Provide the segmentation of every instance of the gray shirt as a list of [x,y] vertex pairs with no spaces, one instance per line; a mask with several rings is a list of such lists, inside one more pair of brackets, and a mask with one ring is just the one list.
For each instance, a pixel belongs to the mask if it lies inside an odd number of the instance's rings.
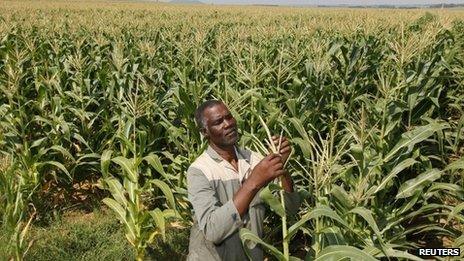
[[[243,181],[247,179],[254,167],[263,158],[260,154],[244,149],[235,149],[238,160],[238,174],[231,164],[218,155],[215,150],[208,146],[207,150],[203,153],[192,163],[187,172],[187,179],[188,197],[193,207],[194,213],[194,223],[191,229],[188,260],[247,260],[239,235],[240,228],[247,228],[261,238],[263,231],[263,221],[265,217],[265,206],[258,193],[251,202],[247,213],[241,218],[233,202],[233,196],[239,189]],[[296,213],[300,204],[298,193],[285,193],[287,212]],[[263,260],[263,253],[261,248],[255,244],[247,244],[252,260]]]

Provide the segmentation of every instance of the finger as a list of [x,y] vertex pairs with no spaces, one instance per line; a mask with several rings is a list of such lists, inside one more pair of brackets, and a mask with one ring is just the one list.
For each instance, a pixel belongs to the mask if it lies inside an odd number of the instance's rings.
[[273,138],[272,140],[273,144],[278,145],[279,143],[279,138],[277,137],[278,138]]
[[276,158],[282,157],[278,154],[274,153],[271,153],[265,158],[270,161],[277,159]]
[[283,165],[282,162],[279,162],[277,163],[273,166],[274,170],[279,171],[277,170],[282,170],[283,169]]
[[287,147],[281,147],[279,151],[279,154],[284,154],[282,153],[287,152],[291,150],[291,147],[289,146],[285,146]]
[[265,157],[260,161],[269,161],[273,159],[274,158],[274,154],[272,153],[268,153],[270,154],[266,155],[266,157]]
[[281,154],[284,154],[290,151],[292,149],[290,147],[286,147],[282,149],[279,151]]
[[274,164],[280,163],[282,162],[282,158],[279,154],[279,156],[274,158],[270,160],[271,165],[276,165]]
[[280,147],[281,149],[291,147],[291,144],[287,142],[287,143],[283,144],[282,143]]
[[281,176],[285,174],[287,172],[284,170],[277,170],[279,171],[275,171],[273,174],[273,175],[275,178]]
[[279,139],[278,141],[274,141],[275,144],[281,148],[285,146],[289,146],[289,144],[288,140],[281,139],[281,140]]

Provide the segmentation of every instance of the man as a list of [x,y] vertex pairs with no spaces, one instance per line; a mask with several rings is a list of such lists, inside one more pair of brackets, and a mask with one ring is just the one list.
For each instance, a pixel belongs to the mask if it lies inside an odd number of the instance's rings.
[[[211,100],[205,102],[198,107],[195,114],[195,119],[203,136],[208,140],[209,145],[206,151],[202,154],[192,163],[187,172],[187,178],[188,196],[194,211],[194,224],[191,230],[188,260],[247,260],[239,235],[239,230],[243,227],[247,228],[260,237],[262,237],[265,207],[259,196],[258,191],[276,178],[282,178],[287,211],[296,212],[299,205],[298,193],[294,192],[291,178],[283,168],[283,164],[289,156],[291,150],[290,143],[286,138],[282,138],[280,155],[270,154],[264,157],[255,152],[237,147],[238,135],[236,120],[222,101]],[[249,252],[252,260],[263,260],[263,253],[261,248],[255,244],[251,244]],[[274,142],[278,145],[279,137],[273,137]]]

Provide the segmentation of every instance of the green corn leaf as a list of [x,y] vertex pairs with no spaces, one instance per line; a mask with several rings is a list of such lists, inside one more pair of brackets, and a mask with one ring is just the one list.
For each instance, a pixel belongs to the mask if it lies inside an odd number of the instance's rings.
[[59,152],[64,156],[73,161],[75,161],[74,157],[67,151],[69,150],[67,150],[61,146],[57,145],[55,145],[45,150],[47,152],[51,150]]
[[70,181],[72,180],[72,177],[66,168],[62,163],[55,161],[45,161],[47,162],[40,163],[39,166],[50,165],[52,165],[58,168],[66,174]]
[[459,159],[454,161],[448,165],[448,166],[444,169],[448,171],[449,170],[464,170],[464,157],[463,157]]
[[281,217],[285,216],[285,212],[283,208],[279,199],[274,196],[274,195],[269,188],[269,186],[267,186],[263,188],[260,193],[259,196],[263,201],[267,203],[267,204],[271,209],[272,210]]
[[172,192],[170,187],[164,182],[158,179],[153,180],[149,181],[162,191],[166,198],[168,205],[170,208],[175,210],[176,208],[175,200]]
[[124,146],[127,149],[133,153],[135,153],[134,148],[134,144],[131,140],[124,136],[120,134],[119,134],[116,136]]
[[164,211],[163,209],[163,214],[166,219],[173,218],[181,219],[182,217],[176,210],[172,209],[165,209]]
[[408,132],[404,133],[399,141],[390,151],[384,158],[384,162],[390,161],[400,151],[405,148],[408,148],[409,151],[411,151],[415,144],[423,141],[431,136],[436,132],[440,131],[448,127],[448,124],[433,122],[427,125],[418,127]]
[[166,232],[165,217],[162,211],[158,208],[157,208],[149,212],[155,222],[157,228],[159,229],[162,236],[163,240],[166,240]]
[[124,188],[118,180],[114,178],[110,177],[105,179],[105,183],[106,183],[110,192],[115,200],[121,205],[125,207],[127,206],[127,201],[125,195],[126,192]]
[[137,133],[138,139],[138,143],[136,144],[140,147],[139,148],[138,150],[142,152],[146,150],[145,149],[147,144],[147,133],[146,131],[142,131],[138,130]]
[[166,181],[169,181],[169,179],[167,176],[160,159],[158,155],[154,154],[150,154],[150,155],[144,157],[143,160],[147,162],[149,164],[160,174],[164,177]]
[[76,133],[75,133],[73,134],[72,135],[73,139],[74,138],[83,144],[92,151],[93,151],[92,148],[87,142],[80,134]]
[[405,202],[403,204],[399,209],[399,213],[404,213],[410,210],[417,202],[421,196],[421,194],[420,192],[416,192],[412,197],[408,197],[410,198]]
[[136,170],[136,167],[132,159],[128,159],[124,157],[120,156],[117,157],[112,159],[112,161],[119,165],[127,175],[128,178],[133,182],[138,182],[138,174]]
[[112,150],[106,150],[102,153],[101,158],[101,170],[103,177],[108,176],[109,174],[109,167],[111,160]]
[[[83,155],[76,160],[76,163],[82,163],[80,164],[91,163],[87,161],[83,161],[86,159],[92,159],[99,160],[101,159],[101,155],[96,153],[90,153]],[[91,161],[92,163],[98,161]]]
[[32,143],[30,147],[31,150],[33,148],[39,146],[48,138],[46,137],[38,139],[33,142]]
[[298,231],[298,229],[311,219],[313,219],[321,217],[327,217],[335,221],[336,221],[346,227],[349,228],[349,226],[337,213],[327,206],[322,205],[316,207],[312,210],[301,217],[300,220],[293,225],[288,229],[288,233],[287,237],[290,238]]
[[109,198],[105,198],[104,200],[103,198],[103,203],[105,204],[116,213],[117,216],[120,221],[125,224],[127,231],[126,238],[127,236],[131,243],[135,237],[136,233],[135,232],[136,230],[133,224],[126,219],[126,212],[122,206],[117,202],[113,199]]
[[442,195],[444,193],[448,193],[454,196],[459,199],[464,200],[464,189],[462,186],[454,184],[448,183],[437,182],[433,182],[425,194],[427,196],[431,196],[439,191]]
[[376,235],[380,243],[383,245],[384,243],[383,237],[374,218],[373,219],[372,213],[371,211],[362,207],[357,207],[348,212],[353,213],[354,213],[360,216],[365,220]]
[[[288,109],[289,109],[290,113],[292,116],[296,116],[296,99],[292,98],[290,99],[289,99],[284,103],[286,104]],[[301,81],[300,81],[296,78],[294,78],[294,83],[301,85]]]
[[342,245],[337,246],[329,246],[323,249],[318,255],[315,261],[337,261],[346,259],[357,260],[370,261],[374,261],[378,260],[366,252],[355,247]]
[[414,195],[416,191],[421,190],[426,184],[434,181],[439,178],[440,178],[442,172],[437,169],[431,169],[421,174],[415,178],[409,180],[403,183],[400,187],[398,191],[398,193],[396,197],[397,199],[410,197]]
[[459,214],[460,213],[464,210],[464,202],[454,207],[453,208],[451,212],[449,214],[447,219],[447,223],[448,223],[454,218],[459,217],[461,218],[457,218],[461,221],[459,222],[464,222],[464,216]]
[[453,247],[460,247],[464,246],[464,234],[463,234],[456,239],[455,240],[453,243]]
[[93,166],[94,168],[98,168],[99,164],[101,167],[101,156],[100,154],[92,153],[88,153],[90,154],[86,154],[80,157],[76,160],[76,163],[70,172],[73,173],[74,173],[79,166]]
[[297,131],[303,140],[308,140],[308,134],[301,121],[302,120],[300,120],[296,118],[290,118],[289,120],[293,125],[294,127]]
[[403,251],[393,249],[389,244],[384,251],[381,250],[373,246],[365,247],[364,251],[377,258],[390,257],[399,258],[400,260],[404,259],[407,260],[422,261],[425,259],[422,259],[405,251]]
[[276,248],[271,245],[266,243],[259,237],[246,228],[242,228],[239,233],[241,239],[244,246],[243,247],[247,255],[251,258],[249,252],[249,242],[257,244],[260,244],[263,248],[265,250],[279,260],[285,260],[285,258],[283,254]]
[[345,245],[346,241],[339,227],[331,226],[329,227],[324,227],[321,231],[321,232],[324,236],[325,239],[324,244],[325,246],[336,245]]
[[350,198],[345,189],[337,185],[333,185],[331,192],[331,193],[345,208],[350,209],[353,207],[353,202]]
[[124,178],[123,184],[124,182],[124,187],[129,197],[129,199],[132,204],[136,204],[137,202],[137,190],[138,188],[137,183],[132,182],[130,179],[126,178]]
[[132,121],[133,120],[129,119],[125,122],[124,127],[123,136],[121,137],[126,138],[127,141],[129,137],[131,132],[132,125]]
[[407,168],[417,163],[417,161],[412,158],[407,158],[407,159],[403,161],[394,167],[392,171],[384,178],[376,188],[374,192],[373,191],[374,194],[385,188],[385,187],[388,183],[390,181],[395,177],[402,171]]
[[104,198],[103,201],[104,205],[105,204],[116,213],[118,218],[121,222],[126,223],[126,213],[123,207],[117,202],[113,199],[109,198]]
[[310,158],[311,156],[312,150],[310,142],[307,141],[300,138],[293,138],[292,141],[297,144],[300,148],[302,152],[304,157],[306,158]]

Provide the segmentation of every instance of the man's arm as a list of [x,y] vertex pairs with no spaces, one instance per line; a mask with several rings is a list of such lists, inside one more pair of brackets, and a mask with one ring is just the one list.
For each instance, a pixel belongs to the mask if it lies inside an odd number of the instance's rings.
[[237,192],[234,196],[233,200],[238,212],[239,212],[241,217],[247,212],[249,205],[259,190],[264,186],[274,179],[286,173],[283,169],[283,164],[281,160],[281,156],[277,154],[270,154],[263,159],[254,167],[252,172],[249,178],[245,180],[242,186]]
[[198,168],[189,167],[187,176],[188,188],[188,196],[193,208],[201,230],[205,235],[206,239],[218,244],[233,233],[243,225],[242,218],[247,211],[250,203],[260,189],[272,180],[284,174],[283,166],[280,156],[275,154],[270,154],[256,165],[251,174],[238,191],[234,194],[233,199],[222,205],[216,196],[216,192],[211,186],[205,175]]
[[204,233],[206,239],[216,244],[221,243],[226,238],[235,232],[243,225],[241,218],[234,204],[233,200],[231,200],[222,205],[216,195],[215,191],[211,186],[205,175],[198,168],[190,167],[187,172],[188,196],[189,200],[193,207],[195,216],[198,222],[200,230]]

